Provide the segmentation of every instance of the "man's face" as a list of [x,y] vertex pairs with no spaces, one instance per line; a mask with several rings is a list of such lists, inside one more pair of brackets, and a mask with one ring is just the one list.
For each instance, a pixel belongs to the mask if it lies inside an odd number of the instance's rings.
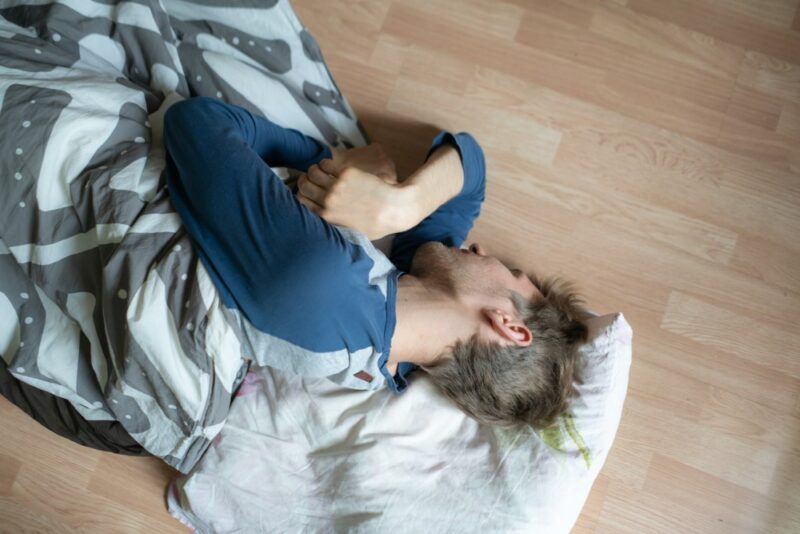
[[518,269],[511,270],[495,257],[486,255],[484,249],[477,243],[470,244],[469,250],[463,250],[456,247],[448,247],[439,242],[427,242],[418,248],[412,260],[410,274],[429,281],[453,295],[480,295],[495,296],[507,294],[510,289],[531,300],[540,293],[528,276]]

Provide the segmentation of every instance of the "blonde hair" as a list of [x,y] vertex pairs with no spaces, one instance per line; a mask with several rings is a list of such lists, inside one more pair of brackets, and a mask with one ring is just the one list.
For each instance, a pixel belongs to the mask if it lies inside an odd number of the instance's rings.
[[587,340],[588,331],[585,321],[590,315],[573,289],[572,285],[557,278],[550,278],[541,282],[534,274],[531,279],[543,296],[530,302],[514,291],[509,295],[518,313],[532,333],[533,341],[529,346],[507,346],[479,341],[476,336],[465,342],[459,341],[450,348],[452,357],[439,358],[437,365],[425,368],[438,388],[466,413],[482,423],[504,426],[526,423],[536,428],[546,427],[566,409],[575,378],[578,346]]

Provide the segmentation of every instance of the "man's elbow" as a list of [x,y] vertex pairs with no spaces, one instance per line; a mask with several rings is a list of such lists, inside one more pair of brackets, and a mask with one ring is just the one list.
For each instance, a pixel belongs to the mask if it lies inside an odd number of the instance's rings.
[[168,150],[177,148],[176,141],[185,144],[194,145],[213,135],[214,127],[222,124],[223,118],[218,111],[214,109],[216,100],[211,98],[202,96],[182,100],[171,105],[164,114],[164,127],[163,131],[165,148]]
[[219,104],[219,100],[204,96],[199,96],[190,98],[177,102],[168,108],[164,116],[164,124],[183,125],[201,121],[210,114],[215,112],[214,107]]
[[181,129],[185,118],[191,110],[191,105],[189,100],[184,100],[175,103],[168,108],[164,114],[163,123],[163,130],[165,145],[169,148],[170,141],[174,138],[175,134]]

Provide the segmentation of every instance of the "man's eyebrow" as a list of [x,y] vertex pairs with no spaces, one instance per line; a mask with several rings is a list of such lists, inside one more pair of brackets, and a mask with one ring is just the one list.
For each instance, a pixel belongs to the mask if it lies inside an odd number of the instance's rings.
[[[510,268],[504,261],[503,263],[516,278],[525,272],[521,269],[517,268]],[[532,279],[531,282],[533,283]]]
[[[525,276],[537,290],[541,291],[539,286],[538,279],[535,278],[528,275]],[[525,272],[522,269],[515,268],[509,269],[512,274],[516,277],[518,277]]]

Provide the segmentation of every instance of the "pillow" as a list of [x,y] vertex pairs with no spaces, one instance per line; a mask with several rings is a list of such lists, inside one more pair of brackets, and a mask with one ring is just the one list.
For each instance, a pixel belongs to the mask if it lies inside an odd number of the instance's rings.
[[388,390],[360,391],[343,389],[323,378],[312,379],[268,368],[255,368],[247,376],[233,404],[228,422],[194,471],[172,482],[167,501],[172,515],[200,532],[311,530],[317,531],[472,531],[568,532],[573,526],[610,449],[619,424],[628,381],[632,332],[621,313],[590,318],[590,340],[580,348],[581,382],[567,412],[550,428],[538,432],[527,426],[505,429],[482,425],[466,415],[438,391],[424,372],[417,370],[407,391],[398,397]]

